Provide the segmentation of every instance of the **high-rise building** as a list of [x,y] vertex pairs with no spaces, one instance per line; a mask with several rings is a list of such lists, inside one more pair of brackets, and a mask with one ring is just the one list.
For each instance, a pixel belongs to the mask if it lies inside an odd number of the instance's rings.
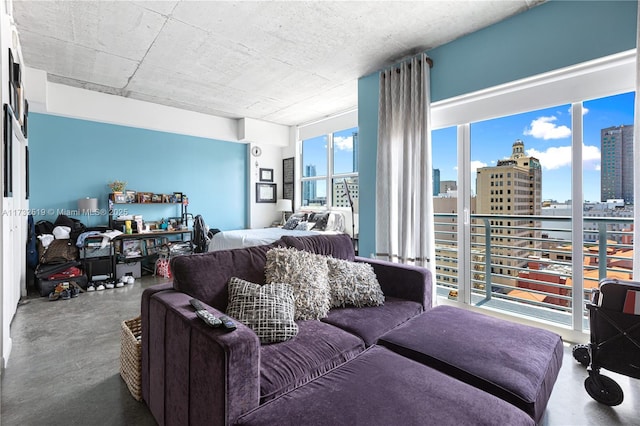
[[433,169],[432,174],[433,192],[433,196],[437,196],[440,192],[440,170],[438,169]]
[[633,141],[634,125],[623,125],[606,128],[601,130],[601,201],[605,202],[610,199],[623,199],[626,204],[633,204]]
[[[453,180],[441,180],[440,183],[439,193],[442,194],[446,194],[450,191],[457,191],[457,182]],[[434,195],[436,195],[435,192]]]
[[[316,182],[305,182],[302,186],[302,195],[303,205],[310,205],[315,202],[316,198]],[[309,177],[316,176],[316,166],[310,164],[305,166],[304,176]],[[305,204],[305,200],[308,204]]]
[[352,208],[345,188],[345,182],[348,188],[350,197],[353,202],[359,198],[359,190],[358,177],[349,177],[342,179],[334,179],[333,184],[332,203],[334,207],[341,207]]
[[519,268],[526,267],[528,258],[538,247],[540,237],[539,222],[530,218],[520,220],[511,216],[518,215],[532,216],[541,214],[542,196],[542,173],[539,159],[525,155],[523,140],[516,140],[513,144],[510,158],[497,161],[497,165],[493,167],[484,167],[477,170],[476,188],[477,192],[477,213],[483,215],[497,215],[495,219],[490,220],[491,250],[494,265],[492,273],[517,277]]

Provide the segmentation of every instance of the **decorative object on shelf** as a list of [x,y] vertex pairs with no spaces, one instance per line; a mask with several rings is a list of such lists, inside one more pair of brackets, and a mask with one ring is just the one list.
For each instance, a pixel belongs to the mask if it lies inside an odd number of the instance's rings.
[[114,192],[113,195],[113,202],[116,203],[126,203],[126,195],[122,192]]
[[154,203],[161,203],[162,201],[162,194],[152,194],[151,201]]
[[177,203],[181,203],[182,201],[183,194],[180,192],[173,192],[174,200],[173,202]]
[[125,188],[127,183],[126,181],[115,180],[109,183],[108,184],[108,185],[113,193],[121,193],[123,192]]
[[138,203],[150,203],[151,201],[151,199],[152,193],[148,192],[139,192],[137,193],[138,199]]
[[273,169],[264,168],[260,168],[259,171],[259,175],[260,181],[265,182],[273,182],[274,179],[273,174]]
[[136,203],[137,201],[137,196],[136,191],[128,190],[125,193],[126,203]]
[[292,202],[291,200],[287,199],[280,199],[277,203],[277,207],[276,205],[277,210],[282,212],[282,224],[283,226],[286,222],[286,213],[291,212],[293,211]]
[[277,185],[274,183],[256,183],[256,203],[276,203],[276,191]]

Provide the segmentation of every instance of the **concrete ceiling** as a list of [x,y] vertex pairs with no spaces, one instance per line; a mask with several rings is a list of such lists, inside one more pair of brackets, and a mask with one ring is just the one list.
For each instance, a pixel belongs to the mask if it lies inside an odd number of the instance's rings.
[[401,2],[391,1],[284,1],[280,2],[170,1],[29,1],[13,0],[13,6],[26,66],[46,71],[49,81],[223,117],[236,118],[247,117],[285,125],[299,124],[357,107],[357,79],[393,64],[408,55],[433,48],[533,7],[544,0],[474,0]]

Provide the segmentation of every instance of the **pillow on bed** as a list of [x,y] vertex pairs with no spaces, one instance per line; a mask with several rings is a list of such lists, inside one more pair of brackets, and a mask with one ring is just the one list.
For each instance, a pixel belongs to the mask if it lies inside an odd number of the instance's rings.
[[314,216],[315,225],[312,230],[320,231],[324,231],[327,226],[329,219],[329,213],[316,213]]
[[320,319],[326,317],[330,308],[330,291],[328,283],[328,269],[326,257],[291,248],[275,248],[268,251],[266,256],[265,275],[266,283],[284,283],[292,285],[295,302],[295,320]]
[[285,341],[297,335],[298,327],[294,320],[295,304],[292,287],[287,284],[271,284],[259,285],[232,276],[228,284],[229,300],[226,313],[244,324],[253,330],[259,338],[261,343],[265,344]]
[[300,221],[295,228],[295,230],[307,231],[312,229],[315,224],[311,222],[304,221]]
[[298,224],[303,221],[307,221],[307,214],[305,213],[293,213],[289,218],[285,224],[284,223],[283,229],[290,230],[291,230],[295,229]]

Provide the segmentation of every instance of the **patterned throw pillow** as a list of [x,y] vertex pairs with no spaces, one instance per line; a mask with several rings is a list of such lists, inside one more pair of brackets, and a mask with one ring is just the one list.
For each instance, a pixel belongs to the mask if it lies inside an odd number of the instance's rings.
[[283,229],[288,230],[294,230],[301,221],[300,218],[296,217],[290,217],[287,221],[283,226]]
[[384,296],[379,283],[371,265],[367,263],[360,263],[337,259],[328,258],[327,262],[329,271],[329,283],[331,295],[331,307],[343,307],[349,305],[358,307],[383,305],[384,301]]
[[295,320],[320,319],[326,317],[330,308],[330,292],[328,282],[328,272],[327,259],[328,258],[292,248],[275,248],[267,251],[267,259],[265,267],[265,277],[267,283],[286,283],[292,285],[295,302]]
[[314,217],[315,225],[312,230],[323,231],[324,231],[327,226],[329,219],[329,213],[323,213],[321,214],[316,214]]
[[228,288],[229,296],[229,302],[226,313],[244,324],[253,330],[263,344],[274,343],[285,341],[297,335],[298,327],[294,320],[295,304],[292,287],[287,284],[274,284],[258,285],[232,276],[229,282]]
[[307,231],[311,229],[314,225],[314,223],[305,221],[300,221],[295,228],[295,230]]

